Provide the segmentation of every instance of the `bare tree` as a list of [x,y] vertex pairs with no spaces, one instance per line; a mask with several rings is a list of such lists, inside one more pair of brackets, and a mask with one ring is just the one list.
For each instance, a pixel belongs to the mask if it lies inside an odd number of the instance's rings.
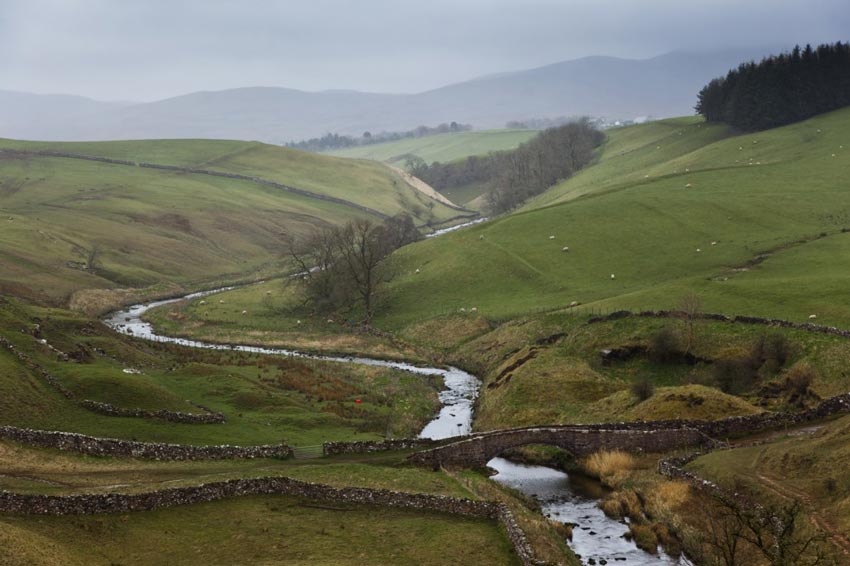
[[712,496],[714,504],[706,508],[706,528],[699,531],[698,540],[708,551],[703,553],[701,562],[729,566],[747,565],[763,562],[772,566],[831,566],[835,563],[826,550],[826,536],[800,528],[806,519],[801,503],[797,500],[785,505],[763,506],[736,499],[724,494]]
[[696,331],[695,324],[703,309],[703,303],[701,298],[693,292],[689,292],[680,298],[676,309],[681,312],[685,330],[685,354],[691,353],[691,350],[695,344],[696,338]]
[[301,285],[305,292],[305,302],[320,311],[349,310],[360,303],[365,311],[364,322],[368,324],[374,316],[375,296],[379,288],[389,277],[386,259],[392,251],[421,237],[410,216],[403,215],[389,219],[382,224],[376,224],[366,219],[351,221],[341,227],[329,227],[315,231],[300,239],[285,235],[284,243],[287,254],[298,268],[298,275],[292,279]]

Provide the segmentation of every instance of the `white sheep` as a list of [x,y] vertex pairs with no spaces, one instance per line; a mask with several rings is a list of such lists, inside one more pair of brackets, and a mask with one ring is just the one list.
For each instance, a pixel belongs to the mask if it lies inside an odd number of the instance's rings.
[[470,312],[478,312],[478,311],[477,307],[472,307],[470,310]]
[[555,238],[555,236],[554,235],[550,235],[549,238],[549,240],[554,240]]
[[691,188],[692,186],[692,184],[691,183],[687,183],[686,186],[686,188]]
[[808,318],[813,320],[817,318],[817,315],[815,314],[810,314]]
[[205,300],[201,300],[199,303],[199,305],[206,305],[206,301]]
[[711,244],[713,246],[717,245],[717,242],[716,241],[712,241]]
[[298,325],[302,324],[302,322],[300,319],[296,321],[297,326]]
[[648,173],[647,175],[644,176],[645,179],[648,179],[649,177]]
[[563,252],[567,252],[569,251],[569,247],[568,246],[564,246],[562,249]]
[[248,314],[248,311],[247,310],[243,310],[241,314],[244,315]]
[[698,247],[696,250],[697,253],[700,253],[701,251],[700,247],[699,249]]
[[329,318],[328,320],[327,318],[327,323],[332,324],[334,323],[334,320]]
[[463,307],[462,306],[459,310],[459,312],[464,313],[466,312],[466,309]]
[[226,302],[223,300],[219,300],[219,304],[223,304]]
[[821,129],[817,129],[817,133],[821,133]]
[[610,277],[612,280],[615,279],[615,274],[612,273]]
[[686,173],[690,171],[689,168],[685,168],[685,171]]
[[571,307],[575,307],[579,305],[579,302],[577,301],[572,301],[569,306]]
[[420,269],[418,267],[415,271],[416,274],[419,274],[420,273]]
[[833,158],[837,156],[836,155],[834,152],[832,155]]

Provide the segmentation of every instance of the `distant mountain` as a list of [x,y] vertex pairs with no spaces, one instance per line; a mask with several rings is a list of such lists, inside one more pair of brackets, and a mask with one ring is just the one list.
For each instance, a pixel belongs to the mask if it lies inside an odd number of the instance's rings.
[[758,59],[773,49],[702,52],[674,52],[644,60],[596,56],[552,64],[534,69],[487,76],[417,94],[382,94],[340,90],[315,92],[273,87],[250,87],[211,92],[198,92],[149,103],[108,103],[67,95],[38,95],[0,91],[0,137],[26,139],[71,140],[167,138],[219,138],[266,141],[276,143],[322,135],[328,132],[358,135],[367,130],[409,130],[419,125],[455,121],[472,124],[477,128],[501,127],[509,120],[545,117],[589,115],[625,119],[643,116],[665,117],[692,113],[698,90],[709,80],[750,59]]

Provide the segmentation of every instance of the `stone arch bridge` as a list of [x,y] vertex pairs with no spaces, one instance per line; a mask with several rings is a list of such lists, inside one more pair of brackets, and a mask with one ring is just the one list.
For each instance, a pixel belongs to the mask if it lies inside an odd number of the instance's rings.
[[409,458],[412,462],[427,466],[446,465],[468,467],[484,466],[491,459],[509,449],[527,445],[540,444],[559,447],[578,457],[584,456],[600,450],[621,450],[629,452],[661,452],[681,448],[716,444],[714,440],[696,428],[685,427],[671,428],[618,428],[614,425],[603,426],[561,425],[510,429],[477,434],[412,454]]

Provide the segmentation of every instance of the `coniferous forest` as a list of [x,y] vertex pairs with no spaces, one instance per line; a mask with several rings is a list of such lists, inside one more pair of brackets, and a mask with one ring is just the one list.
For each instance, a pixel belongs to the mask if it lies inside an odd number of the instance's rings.
[[724,122],[743,131],[764,130],[806,119],[815,115],[850,105],[850,44],[838,42],[813,48],[809,44],[804,48],[797,47],[790,52],[766,58],[759,63],[747,62],[730,71],[725,77],[712,80],[699,92],[696,110],[709,122]]

